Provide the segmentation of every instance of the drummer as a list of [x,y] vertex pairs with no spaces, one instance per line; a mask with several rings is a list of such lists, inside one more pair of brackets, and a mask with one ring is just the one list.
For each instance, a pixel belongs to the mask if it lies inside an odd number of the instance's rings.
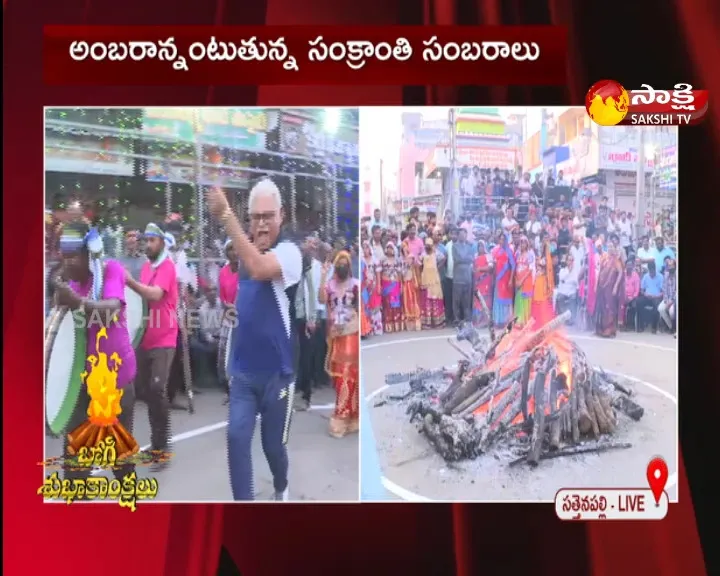
[[[172,363],[176,350],[178,334],[178,285],[175,265],[170,257],[166,244],[165,233],[159,224],[149,223],[145,231],[147,261],[141,270],[140,281],[135,280],[130,273],[126,272],[125,280],[127,285],[148,302],[149,321],[137,353],[138,371],[137,386],[147,401],[151,433],[151,451],[161,454],[168,450],[169,443],[170,421],[169,401],[167,395],[167,385]],[[166,467],[169,461],[166,459],[154,465],[156,471]]]
[[[102,260],[102,240],[95,229],[90,230],[84,222],[77,221],[66,224],[59,242],[61,257],[61,266],[53,280],[55,301],[57,305],[84,312],[87,330],[87,357],[97,354],[96,337],[102,327],[106,328],[107,338],[99,342],[102,350],[110,359],[116,354],[122,361],[117,370],[117,388],[123,391],[118,419],[128,432],[132,435],[135,398],[133,381],[136,375],[136,359],[127,327],[125,304],[125,271],[122,265],[114,260]],[[90,396],[81,393],[68,425],[69,431],[86,422]],[[66,479],[86,478],[91,469],[73,469],[66,467],[63,474]],[[114,470],[115,476],[119,479],[135,470],[134,464],[127,464]],[[66,454],[68,446],[66,434],[64,448]],[[88,363],[86,371],[92,370]]]

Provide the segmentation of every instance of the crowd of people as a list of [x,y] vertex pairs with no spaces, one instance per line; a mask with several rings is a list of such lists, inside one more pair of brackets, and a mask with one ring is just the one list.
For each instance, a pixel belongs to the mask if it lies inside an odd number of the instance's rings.
[[[560,189],[568,194],[547,194],[544,182],[530,183],[530,174],[525,174],[511,195],[504,194],[482,203],[482,208],[455,216],[447,209],[441,221],[430,211],[422,219],[418,208],[412,208],[402,230],[396,231],[383,222],[379,209],[361,230],[362,336],[367,337],[389,332],[429,329],[469,322],[481,327],[491,324],[502,329],[514,318],[517,326],[524,326],[532,317],[539,326],[568,309],[571,313],[568,323],[582,330],[593,330],[600,336],[615,337],[618,330],[676,332],[676,251],[666,244],[674,229],[674,214],[664,210],[662,222],[671,221],[670,227],[662,223],[639,236],[633,214],[611,208],[606,197],[594,198],[586,187],[566,186]],[[486,179],[485,186],[503,188],[510,183],[496,172],[498,180]],[[564,183],[561,171],[550,183],[551,188]]]
[[[275,500],[288,500],[288,458],[286,448],[292,411],[309,409],[314,388],[331,384],[335,389],[336,404],[328,432],[338,438],[358,431],[359,300],[360,292],[357,276],[357,242],[351,247],[344,238],[335,239],[332,246],[312,234],[300,241],[290,238],[282,229],[284,211],[278,187],[269,179],[258,182],[250,193],[247,221],[233,212],[222,189],[207,191],[208,210],[228,235],[223,247],[224,264],[216,268],[201,265],[202,273],[188,263],[183,236],[185,228],[176,218],[126,232],[124,253],[113,259],[105,258],[101,234],[78,213],[55,229],[54,253],[47,256],[56,263],[48,270],[48,291],[54,305],[89,313],[109,310],[118,313],[108,325],[106,315],[93,315],[87,331],[108,330],[107,345],[122,358],[117,387],[123,389],[123,423],[131,434],[135,399],[147,402],[151,436],[150,453],[164,454],[169,448],[172,410],[188,410],[188,401],[202,384],[224,386],[229,413],[227,442],[233,498],[248,501],[254,498],[250,449],[257,416],[261,416],[262,446],[274,478]],[[127,323],[125,286],[143,298],[148,309],[142,341],[134,349]],[[88,400],[81,396],[75,410],[80,418],[86,412]],[[171,461],[159,458],[154,465],[155,472],[166,467]],[[79,473],[66,467],[65,476]],[[89,332],[88,345],[96,343]]]

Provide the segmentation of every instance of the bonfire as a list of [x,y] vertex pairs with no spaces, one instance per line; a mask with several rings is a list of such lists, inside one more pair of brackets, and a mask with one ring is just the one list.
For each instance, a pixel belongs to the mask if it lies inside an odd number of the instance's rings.
[[[419,369],[411,373],[386,375],[386,384],[409,383],[409,393],[388,398],[407,402],[407,414],[443,458],[450,462],[475,458],[492,450],[506,449],[511,455],[510,466],[525,462],[535,466],[542,460],[568,455],[628,448],[631,444],[612,441],[621,417],[637,421],[643,416],[643,408],[632,399],[633,390],[602,370],[592,366],[583,351],[565,335],[563,328],[570,315],[566,312],[538,328],[531,321],[521,329],[514,329],[514,319],[498,337],[491,328],[489,338],[483,338],[470,324],[459,327],[456,339],[447,339],[463,357],[457,366],[432,370]],[[465,352],[456,342],[466,340],[472,345],[472,353]]]

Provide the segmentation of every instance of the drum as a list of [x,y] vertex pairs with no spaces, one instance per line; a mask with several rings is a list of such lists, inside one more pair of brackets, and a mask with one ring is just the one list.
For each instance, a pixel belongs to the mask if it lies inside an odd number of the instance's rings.
[[126,316],[127,326],[133,348],[138,348],[144,335],[148,319],[148,306],[146,301],[134,291],[128,287],[125,287]]
[[67,426],[71,418],[82,389],[82,374],[85,369],[87,334],[86,329],[81,323],[75,322],[73,314],[65,307],[52,309],[46,328],[45,341],[45,409],[47,426],[53,434],[61,434]]

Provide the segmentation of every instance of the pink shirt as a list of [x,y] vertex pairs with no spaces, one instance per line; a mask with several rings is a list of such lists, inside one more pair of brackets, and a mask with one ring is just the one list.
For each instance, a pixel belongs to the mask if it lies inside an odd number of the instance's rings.
[[236,301],[239,283],[239,277],[238,272],[233,272],[229,264],[227,264],[219,271],[218,282],[218,289],[221,302],[228,304],[234,305]]
[[630,301],[635,298],[639,295],[640,287],[640,280],[639,276],[637,272],[633,271],[630,276],[625,275],[625,280],[626,300]]
[[157,268],[153,268],[150,262],[144,263],[140,276],[140,282],[147,285],[160,287],[164,292],[163,296],[158,302],[148,302],[149,320],[141,345],[142,349],[171,348],[176,348],[179,327],[177,311],[178,307],[178,283],[175,265],[170,258],[166,258]]
[[[108,260],[104,263],[104,275],[101,299],[118,299],[122,304],[117,321],[107,323],[107,339],[100,341],[100,352],[107,354],[109,359],[116,352],[122,362],[118,369],[118,375],[117,384],[118,388],[124,387],[134,379],[136,374],[136,359],[128,331],[126,315],[124,291],[125,287],[125,273],[123,267],[118,261]],[[96,355],[96,337],[102,326],[104,318],[88,313],[87,322],[87,356]],[[72,281],[68,284],[81,298],[87,298],[91,288],[93,279],[91,275],[89,280],[83,285]],[[90,366],[86,363],[86,370],[90,371]]]
[[410,253],[414,258],[419,259],[423,253],[424,249],[424,241],[417,236],[413,239],[407,238],[408,246]]

